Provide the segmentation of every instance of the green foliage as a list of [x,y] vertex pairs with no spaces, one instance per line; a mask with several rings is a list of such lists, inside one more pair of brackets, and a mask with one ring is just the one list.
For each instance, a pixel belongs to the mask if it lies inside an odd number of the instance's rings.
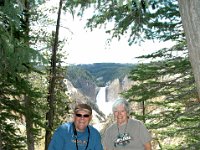
[[[91,29],[111,23],[112,27],[107,29],[107,33],[111,35],[111,38],[116,38],[120,39],[125,34],[129,34],[129,44],[131,44],[142,41],[146,39],[158,39],[164,41],[170,40],[179,42],[175,46],[169,49],[162,49],[150,55],[141,56],[140,58],[159,59],[157,62],[153,62],[146,64],[140,64],[131,71],[130,78],[137,83],[131,89],[124,93],[125,97],[130,99],[131,104],[137,104],[142,107],[140,112],[131,112],[135,117],[145,122],[148,128],[152,130],[154,140],[158,141],[159,149],[199,149],[200,141],[199,129],[200,115],[200,108],[190,64],[188,57],[184,33],[182,29],[180,16],[176,0],[134,0],[130,1],[102,0],[73,0],[71,1],[66,1],[64,9],[70,10],[73,16],[76,12],[79,16],[83,16],[84,10],[92,6],[95,8],[92,19],[91,17],[86,25]],[[41,71],[37,69],[41,61],[44,60],[38,52],[28,46],[27,42],[32,38],[27,35],[24,18],[26,14],[23,7],[23,1],[12,1],[5,0],[4,4],[0,6],[0,60],[1,64],[0,69],[0,113],[0,124],[1,122],[0,132],[2,139],[2,149],[26,149],[25,145],[26,139],[18,125],[22,123],[24,116],[30,118],[33,123],[34,136],[37,137],[39,128],[44,126],[45,111],[48,109],[47,102],[45,101],[49,76],[45,79],[40,75]],[[68,76],[75,85],[79,85],[79,79],[82,78],[100,86],[104,86],[109,81],[117,77],[122,77],[130,71],[129,65],[125,67],[117,64],[105,64],[92,64],[94,65],[73,66],[68,68]],[[56,83],[56,108],[54,124],[55,126],[61,123],[68,113],[70,101],[64,94],[65,90],[62,86],[63,73],[66,69],[59,66],[61,62],[59,57],[58,64],[58,71]],[[38,41],[46,42],[47,47],[51,47],[51,37],[43,30],[35,34],[37,32],[32,32],[35,39],[34,43]],[[23,96],[28,96],[30,101],[30,108],[25,108]],[[37,1],[31,0],[30,3],[32,8],[43,1]],[[163,142],[166,140],[177,141],[176,143],[167,145]],[[36,15],[30,19],[37,20],[39,16]],[[30,15],[33,15],[35,11],[31,11]]]
[[66,78],[70,80],[75,87],[79,87],[81,86],[79,82],[79,79],[82,79],[87,81],[90,80],[91,82],[95,82],[94,76],[93,78],[92,75],[86,70],[81,67],[74,65],[72,65],[67,67],[67,71]]
[[[0,79],[1,77],[0,86],[1,91],[0,98],[0,109],[1,115],[0,119],[1,125],[0,131],[1,137],[3,136],[0,149],[26,149],[26,144],[25,131],[20,126],[25,128],[24,119],[24,115],[33,121],[32,122],[35,126],[33,130],[34,136],[37,136],[39,132],[38,128],[45,125],[40,115],[41,107],[38,107],[38,101],[42,96],[42,94],[38,88],[33,88],[34,86],[30,81],[31,79],[30,74],[34,72],[37,73],[43,73],[37,69],[39,64],[42,64],[44,58],[36,51],[28,46],[27,41],[28,35],[25,35],[24,21],[23,10],[24,9],[19,1],[10,3],[10,1],[5,1],[5,5],[1,8],[0,13],[0,60],[1,64],[0,69]],[[24,101],[26,95],[30,100],[30,107],[26,109]]]
[[134,65],[130,64],[126,64],[108,63],[94,63],[96,64],[91,64],[73,65],[69,66],[67,72],[67,77],[72,83],[75,87],[80,88],[81,86],[80,80],[79,79],[83,80],[90,81],[96,85],[99,86],[106,86],[106,84],[110,81],[115,80],[113,79],[119,78],[119,80],[121,80],[127,75]]
[[0,111],[1,109],[0,122],[1,126],[0,129],[2,145],[1,149],[24,149],[25,145],[24,140],[25,142],[25,138],[24,136],[20,134],[20,130],[17,126],[16,128],[16,123],[15,121],[20,119],[20,117],[13,113],[12,114],[13,110],[21,110],[22,112],[22,108],[19,102],[20,101],[14,100],[9,99],[5,97],[4,98],[1,94],[0,102],[1,100]]
[[[95,7],[93,15],[87,22],[86,26],[91,29],[99,27],[109,24],[114,26],[108,28],[107,33],[111,35],[111,40],[115,37],[119,39],[127,33],[129,36],[129,44],[137,43],[146,39],[158,39],[161,41],[165,41],[169,40],[178,42],[175,46],[169,49],[162,49],[150,55],[141,56],[141,58],[158,60],[147,64],[141,64],[131,71],[129,78],[138,83],[124,94],[125,97],[130,99],[130,102],[135,102],[141,106],[141,112],[132,112],[132,115],[146,122],[147,126],[152,129],[154,136],[160,143],[159,145],[161,149],[199,149],[199,142],[200,138],[199,134],[192,137],[191,135],[199,132],[199,104],[197,97],[196,89],[187,52],[186,43],[179,13],[178,2],[175,0],[152,0],[146,1],[142,0],[122,1],[110,1],[100,0],[93,3],[88,3],[84,5],[80,5],[80,12],[84,12],[84,10],[90,6],[94,6]],[[171,141],[177,141],[176,144],[165,145],[163,141],[170,138]],[[77,1],[76,5],[67,5],[73,7],[77,7],[79,2]],[[192,134],[188,133],[191,129]],[[192,111],[194,107],[197,108],[193,111]]]
[[83,13],[86,8],[90,7],[94,7],[94,12],[92,17],[88,19],[86,26],[92,30],[94,28],[100,27],[103,25],[109,25],[109,30],[108,28],[106,32],[111,35],[110,41],[112,38],[116,38],[121,39],[121,37],[125,35],[129,35],[129,39],[128,41],[130,45],[134,43],[140,42],[146,39],[157,39],[165,41],[170,40],[179,40],[183,35],[180,16],[178,6],[176,0],[152,0],[148,1],[146,0],[118,1],[114,1],[100,0],[95,2],[81,1],[77,1],[72,3],[70,2],[66,3],[66,7],[70,7],[72,9],[79,7],[81,9],[78,11]]
[[[70,115],[70,107],[69,107],[73,101],[70,99],[66,93],[68,89],[64,86],[66,86],[63,82],[64,77],[65,79],[65,73],[66,73],[68,68],[61,66],[61,61],[60,59],[64,56],[58,54],[57,57],[57,62],[59,65],[58,64],[56,70],[57,74],[56,78],[55,95],[55,107],[54,126],[53,128],[55,129],[61,124],[67,120],[65,119],[68,119]],[[58,53],[60,53],[59,50]]]
[[106,82],[114,80],[116,78],[123,79],[123,77],[129,73],[130,69],[134,66],[131,64],[127,64],[111,63],[93,63],[95,64],[83,65],[78,65],[83,68],[84,68],[90,72],[93,76],[95,76],[96,79],[103,77],[104,82],[106,83]]
[[[197,93],[195,88],[194,78],[192,74],[191,66],[189,61],[186,49],[182,48],[182,54],[186,55],[174,55],[178,51],[180,51],[180,45],[185,46],[181,43],[176,45],[169,50],[163,49],[150,55],[145,55],[142,57],[151,58],[155,58],[159,57],[163,58],[162,60],[149,63],[145,64],[141,64],[131,71],[129,78],[137,83],[130,89],[122,94],[129,99],[132,104],[136,104],[140,105],[144,104],[140,112],[132,112],[132,115],[141,120],[145,121],[148,128],[151,129],[154,136],[154,139],[158,139],[161,144],[163,149],[177,149],[194,148],[199,148],[198,144],[199,144],[200,135],[192,136],[195,132],[199,132],[199,114],[200,106],[197,100]],[[166,146],[164,142],[162,142],[166,140],[171,140],[170,146]],[[177,141],[172,144],[173,140]]]

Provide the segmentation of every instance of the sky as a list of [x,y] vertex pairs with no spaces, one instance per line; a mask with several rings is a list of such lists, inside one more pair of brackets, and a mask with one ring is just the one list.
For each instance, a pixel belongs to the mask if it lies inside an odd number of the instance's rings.
[[[106,44],[106,40],[112,35],[105,34],[105,29],[102,28],[94,29],[94,31],[90,31],[89,29],[84,29],[87,18],[92,15],[92,11],[88,10],[85,14],[85,17],[81,19],[77,17],[72,18],[74,17],[69,13],[61,15],[62,22],[62,26],[60,30],[60,35],[68,39],[64,47],[65,54],[67,55],[66,63],[71,64],[80,64],[103,63],[136,63],[142,61],[135,58],[135,57],[140,56],[144,54],[148,54],[165,47],[173,44],[169,43],[162,43],[150,41],[146,41],[145,43],[129,46],[128,43],[128,37],[122,37],[120,41],[113,39],[110,45]],[[53,1],[54,6],[56,1]]]
[[83,64],[108,62],[121,63],[136,63],[141,60],[137,60],[135,57],[154,52],[155,51],[165,47],[171,45],[171,43],[162,43],[150,41],[146,41],[145,43],[129,46],[128,41],[128,37],[123,36],[119,42],[117,39],[113,39],[113,41],[109,44],[111,45],[106,44],[106,40],[111,36],[107,34],[106,34],[104,29],[102,28],[91,31],[88,29],[84,29],[85,24],[85,20],[76,19],[74,20],[70,20],[70,27],[69,27],[72,31],[73,33],[71,39],[68,44],[64,45],[67,50],[68,56],[67,62],[70,64]]

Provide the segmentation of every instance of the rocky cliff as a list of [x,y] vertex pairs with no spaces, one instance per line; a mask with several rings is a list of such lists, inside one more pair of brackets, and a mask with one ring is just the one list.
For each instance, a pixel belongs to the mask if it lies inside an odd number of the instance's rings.
[[106,92],[106,99],[109,103],[109,101],[113,101],[118,98],[120,97],[120,93],[125,91],[131,87],[133,85],[133,81],[132,81],[129,79],[128,78],[126,75],[122,80],[118,79],[118,78],[110,82],[110,84],[108,84]]
[[[65,79],[64,82],[68,91],[67,93],[71,99],[75,101],[76,102],[82,102],[90,104],[90,105],[94,111],[93,112],[93,116],[92,123],[99,131],[103,129],[103,128],[107,122],[109,115],[112,111],[112,104],[114,100],[120,97],[120,93],[123,92],[128,89],[133,85],[133,81],[129,80],[127,76],[127,75],[123,78],[116,78],[112,81],[108,81],[104,87],[100,87],[94,84],[95,83],[90,81],[92,80],[89,80],[78,78],[76,82],[79,86],[78,87],[80,88],[75,87],[68,79]],[[104,96],[104,98],[99,98],[97,103],[97,96],[102,89],[105,89]]]
[[[87,81],[79,81],[80,85],[81,88],[75,88],[73,84],[67,79],[64,80],[64,81],[68,90],[68,95],[69,95],[71,99],[73,99],[78,102],[83,102],[92,103],[95,107],[96,101],[96,97],[99,91],[100,87],[96,86],[94,83]],[[119,97],[120,97],[120,93],[130,88],[133,83],[126,75],[123,79],[119,79],[117,78],[112,81],[109,81],[106,85],[106,91],[105,95],[106,99],[106,102],[113,101]]]
[[72,100],[76,102],[82,102],[90,104],[93,110],[93,115],[92,124],[96,126],[100,130],[105,122],[111,118],[113,118],[108,116],[112,113],[112,105],[115,99],[119,98],[121,93],[130,88],[134,83],[128,79],[128,75],[130,71],[136,65],[130,64],[125,64],[105,63],[97,63],[99,64],[79,65],[73,65],[67,67],[67,71],[66,78],[64,82],[68,91],[67,93]]

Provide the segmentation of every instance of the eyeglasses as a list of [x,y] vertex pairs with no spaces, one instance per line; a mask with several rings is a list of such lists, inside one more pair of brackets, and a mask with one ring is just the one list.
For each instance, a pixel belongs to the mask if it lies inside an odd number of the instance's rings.
[[76,114],[75,113],[76,117],[87,118],[91,115],[88,114],[83,114],[85,115],[80,114]]

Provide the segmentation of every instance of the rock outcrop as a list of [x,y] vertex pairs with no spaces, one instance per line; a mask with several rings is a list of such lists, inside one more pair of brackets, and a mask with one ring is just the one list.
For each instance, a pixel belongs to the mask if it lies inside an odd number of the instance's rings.
[[[90,84],[90,82],[84,81],[79,81],[81,89],[79,89],[75,88],[69,80],[65,79],[64,83],[66,84],[66,87],[68,91],[67,93],[70,98],[77,102],[82,102],[90,104],[90,105],[94,111],[93,114],[93,120],[92,124],[100,131],[106,122],[109,113],[107,113],[112,111],[112,104],[114,101],[116,99],[120,97],[120,93],[123,92],[128,89],[133,85],[133,81],[129,80],[127,76],[126,76],[122,79],[124,80],[117,79],[119,78],[112,80],[114,81],[109,81],[109,83],[107,83],[106,88],[103,88],[104,89],[106,89],[105,92],[104,98],[101,98],[102,102],[96,102],[96,98],[100,89],[102,89],[102,88],[103,87],[98,87],[93,84],[94,83]],[[99,103],[102,106],[98,106]]]
[[[68,90],[68,95],[73,99],[77,101],[80,101],[85,102],[89,101],[92,103],[96,103],[96,97],[100,88],[101,87],[94,86],[96,85],[88,81],[79,81],[80,85],[81,88],[78,89],[74,87],[70,81],[66,79],[64,81]],[[112,101],[120,97],[120,93],[126,91],[124,90],[128,90],[133,84],[133,80],[132,82],[126,75],[123,79],[124,80],[117,79],[119,78],[112,80],[114,81],[109,81],[106,86],[106,96],[105,94],[106,100],[107,102]]]
[[128,78],[126,75],[123,80],[120,81],[118,78],[114,80],[111,82],[110,83],[107,87],[106,94],[107,92],[106,97],[107,97],[106,100],[109,101],[113,101],[118,98],[120,97],[120,93],[121,93],[127,90],[133,85],[133,81],[132,81],[129,79]]

